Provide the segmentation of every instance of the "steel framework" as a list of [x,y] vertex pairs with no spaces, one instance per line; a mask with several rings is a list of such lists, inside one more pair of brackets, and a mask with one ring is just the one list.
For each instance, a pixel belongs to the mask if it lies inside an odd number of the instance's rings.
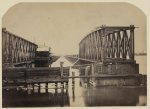
[[37,48],[37,45],[31,42],[20,37],[9,32],[4,28],[2,30],[2,60],[3,64],[9,63],[10,64],[15,64],[23,62],[31,61],[33,60],[35,56],[35,52]]
[[103,26],[94,31],[90,33],[82,39],[80,43],[79,44],[79,58],[87,59],[91,60],[100,61],[102,62],[108,59],[123,60],[129,60],[134,61],[134,29],[135,29],[134,25],[129,25],[131,26]]

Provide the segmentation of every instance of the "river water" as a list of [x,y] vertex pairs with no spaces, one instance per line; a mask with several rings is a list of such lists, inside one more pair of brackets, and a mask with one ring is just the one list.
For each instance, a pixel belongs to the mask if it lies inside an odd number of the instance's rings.
[[[34,85],[34,90],[29,86],[28,90],[27,88],[8,90],[3,91],[3,95],[2,100],[3,107],[63,107],[61,106],[70,107],[80,107],[107,106],[143,106],[147,105],[147,92],[146,87],[96,87],[88,86],[85,84],[80,85],[80,79],[75,79],[75,83],[73,85],[72,80],[71,78],[69,81],[69,85],[62,88],[60,83],[56,89],[55,84],[49,84],[48,94],[47,92],[46,94],[45,85],[45,84],[40,85],[42,86],[40,90],[38,90],[38,86]],[[139,56],[136,62],[140,64],[140,73],[145,74],[146,74],[146,57]],[[67,61],[64,57],[60,57],[57,61],[52,64],[52,67],[55,67],[60,66],[60,62],[62,61],[64,62],[64,66],[71,66],[72,64]],[[79,71],[76,69],[71,69],[70,67],[70,74],[71,76],[71,72],[75,72],[75,75],[79,75]]]
[[147,73],[147,56],[135,56],[136,63],[140,64],[139,65],[139,73],[142,74],[146,75]]

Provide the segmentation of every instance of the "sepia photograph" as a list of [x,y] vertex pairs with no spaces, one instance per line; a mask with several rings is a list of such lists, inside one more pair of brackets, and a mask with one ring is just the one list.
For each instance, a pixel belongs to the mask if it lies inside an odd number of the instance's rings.
[[2,68],[1,72],[2,76],[1,80],[2,82],[2,108],[18,108],[41,107],[104,107],[119,106],[123,107],[132,106],[147,106],[147,28],[147,17],[141,9],[132,4],[124,2],[20,2],[10,7],[3,15],[2,18],[1,36],[2,60],[1,62]]

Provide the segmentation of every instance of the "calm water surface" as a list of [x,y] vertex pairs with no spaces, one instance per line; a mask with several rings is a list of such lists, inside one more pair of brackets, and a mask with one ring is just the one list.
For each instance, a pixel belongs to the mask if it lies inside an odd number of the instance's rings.
[[72,86],[71,81],[70,79],[70,84],[68,90],[60,88],[56,89],[54,88],[52,84],[49,85],[49,89],[47,94],[44,88],[44,83],[42,86],[43,88],[38,93],[38,88],[37,90],[35,85],[34,92],[32,89],[24,90],[18,90],[18,92],[15,88],[14,90],[3,91],[3,107],[47,107],[58,106],[56,107],[63,106],[70,106],[74,107],[79,106],[136,106],[136,105],[140,106],[144,106],[147,104],[146,101],[146,88],[140,87],[100,87],[96,88],[89,86],[88,88],[86,85],[81,87],[79,84],[79,79],[76,79],[75,84],[75,86]]
[[147,74],[147,56],[135,56],[136,63],[140,64],[139,65],[139,73],[142,74]]

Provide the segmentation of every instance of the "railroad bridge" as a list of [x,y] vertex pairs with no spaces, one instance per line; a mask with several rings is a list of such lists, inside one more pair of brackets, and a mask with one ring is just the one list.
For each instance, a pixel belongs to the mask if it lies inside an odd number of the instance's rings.
[[[81,58],[88,59],[96,61],[100,61],[103,62],[108,60],[106,59],[114,60],[112,61],[117,61],[121,59],[125,60],[129,59],[128,60],[134,61],[134,31],[135,27],[132,25],[128,27],[120,27],[102,26],[101,28],[94,31],[90,33],[85,37],[82,39],[79,45],[79,57]],[[121,61],[124,62],[126,61]]]
[[[69,77],[69,70],[65,71],[65,75],[63,75],[63,67],[57,68],[55,76],[59,77],[58,81],[54,81],[55,83],[62,82],[60,83],[66,82],[68,85],[68,78],[82,78],[83,82],[88,80],[91,84],[95,85],[137,85],[141,84],[141,76],[139,73],[139,66],[136,62],[134,55],[134,30],[135,28],[133,24],[129,26],[102,26],[93,31],[87,35],[80,41],[79,46],[79,55],[65,56],[65,58],[72,62],[75,68],[79,68],[80,72],[80,76],[74,77]],[[3,74],[3,79],[6,83],[11,82],[16,84],[16,80],[18,80],[23,77],[25,77],[20,81],[23,81],[23,84],[28,83],[37,83],[46,82],[41,79],[37,80],[37,78],[41,77],[48,78],[44,75],[51,75],[54,71],[50,68],[47,69],[45,68],[26,68],[26,70],[23,68],[14,68],[9,70],[6,66],[17,67],[24,64],[28,67],[27,65],[31,65],[35,58],[36,50],[38,46],[31,42],[9,32],[3,28],[2,31],[2,54]],[[32,74],[35,76],[35,81],[34,78],[31,82],[27,82]],[[42,74],[35,72],[38,69],[42,72],[46,72]],[[47,79],[47,82],[52,82],[51,80]],[[15,73],[16,74],[11,75],[9,74]],[[28,77],[24,76],[28,74]],[[52,79],[55,80],[55,78]]]
[[134,56],[134,29],[135,29],[134,25],[129,25],[131,26],[102,26],[91,32],[82,39],[79,44],[79,56],[66,56],[67,59],[76,61],[74,65],[75,68],[75,66],[79,66],[80,72],[80,76],[94,77],[90,79],[90,80],[92,84],[101,85],[139,85],[141,81],[139,71],[139,64],[137,64],[135,59]]
[[[132,62],[130,63],[135,62],[134,55],[134,29],[135,29],[134,25],[129,25],[131,26],[102,26],[93,31],[87,35],[80,41],[79,46],[79,55],[70,55],[64,56],[67,58],[71,60],[71,57],[75,62],[78,58],[80,60],[78,61],[95,62],[103,62],[101,63],[110,62],[115,63],[122,62],[120,63]],[[81,63],[82,65],[82,62]]]
[[[54,68],[46,67],[48,66],[41,65],[41,62],[43,65],[45,61],[47,62],[51,62],[49,61],[50,57],[49,52],[46,51],[42,52],[37,51],[38,45],[25,39],[6,30],[6,28],[3,28],[2,31],[2,79],[3,89],[14,87],[18,87],[22,85],[25,85],[26,87],[31,84],[32,84],[33,88],[36,84],[38,84],[39,88],[41,83],[46,83],[47,90],[48,92],[48,83],[55,83],[56,87],[58,83],[61,83],[63,87],[65,83],[68,84],[68,79],[64,78],[61,78],[61,75],[68,76],[69,72],[69,68],[64,68],[63,66]],[[36,66],[36,61],[38,61],[40,65]],[[54,57],[56,58],[55,60],[58,58]]]
[[3,28],[2,31],[2,61],[3,67],[8,66],[18,66],[23,64],[26,65],[31,65],[31,64],[33,61],[35,57],[35,53],[38,46],[34,43],[27,40],[6,30],[6,28]]

